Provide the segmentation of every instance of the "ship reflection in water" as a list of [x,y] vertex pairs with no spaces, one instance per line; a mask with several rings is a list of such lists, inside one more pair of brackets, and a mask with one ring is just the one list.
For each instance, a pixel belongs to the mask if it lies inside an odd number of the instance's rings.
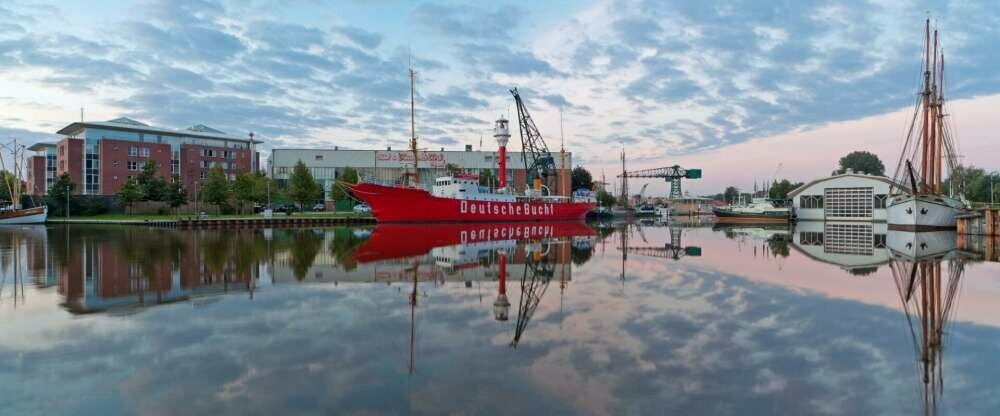
[[1000,375],[1000,273],[996,241],[954,236],[953,232],[913,233],[889,231],[884,224],[821,222],[787,226],[715,225],[694,221],[626,223],[533,223],[382,225],[375,227],[256,229],[186,231],[132,227],[66,226],[0,228],[0,320],[0,396],[15,398],[4,411],[13,414],[326,414],[330,413],[741,414],[996,414],[1000,399],[994,392]]

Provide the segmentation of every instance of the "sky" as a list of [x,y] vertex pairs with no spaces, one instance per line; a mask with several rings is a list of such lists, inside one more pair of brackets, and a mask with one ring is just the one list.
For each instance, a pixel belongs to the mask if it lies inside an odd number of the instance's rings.
[[[491,125],[498,116],[515,114],[509,89],[517,86],[551,150],[558,149],[562,138],[575,163],[610,179],[620,170],[619,151],[625,146],[629,169],[679,165],[704,169],[704,178],[684,184],[695,194],[716,193],[729,184],[746,188],[778,176],[803,181],[829,175],[842,155],[854,150],[873,150],[889,168],[897,162],[919,83],[923,19],[930,15],[939,31],[948,66],[946,90],[962,162],[996,170],[1000,163],[993,111],[1000,99],[1000,15],[989,1],[760,1],[701,2],[656,0],[465,2],[215,0],[75,1],[46,2],[7,0],[0,3],[0,139],[56,140],[55,130],[80,119],[100,121],[126,116],[157,126],[183,128],[201,123],[240,136],[252,131],[266,142],[261,151],[283,147],[379,148],[404,146],[409,136],[407,65],[417,70],[417,132],[422,147],[460,149],[467,144],[492,150]],[[649,193],[667,192],[664,182],[654,181]]]

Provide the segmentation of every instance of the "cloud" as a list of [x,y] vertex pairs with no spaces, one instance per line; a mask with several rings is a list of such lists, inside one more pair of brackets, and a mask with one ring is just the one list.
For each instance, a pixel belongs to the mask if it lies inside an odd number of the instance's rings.
[[340,34],[359,46],[369,49],[375,49],[380,45],[383,39],[382,35],[378,33],[368,31],[364,29],[352,26],[334,26],[331,30],[335,33]]
[[493,10],[470,6],[454,5],[446,5],[438,3],[423,3],[414,8],[410,15],[411,19],[420,25],[437,34],[456,39],[472,39],[501,40],[510,38],[510,32],[517,28],[519,15],[525,12],[519,8],[508,6],[497,8]]

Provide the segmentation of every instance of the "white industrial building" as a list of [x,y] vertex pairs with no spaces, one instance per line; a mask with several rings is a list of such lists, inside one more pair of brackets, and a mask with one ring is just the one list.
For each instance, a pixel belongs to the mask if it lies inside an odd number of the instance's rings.
[[[358,171],[359,177],[372,179],[382,182],[390,182],[399,181],[404,173],[413,170],[413,153],[407,149],[395,150],[351,150],[334,147],[330,149],[273,149],[268,159],[267,171],[269,176],[279,181],[287,180],[295,164],[301,160],[309,169],[316,180],[323,185],[324,193],[328,201],[334,182],[348,166]],[[498,157],[496,151],[474,151],[468,145],[465,151],[418,151],[421,183],[429,190],[436,178],[447,174],[445,165],[452,164],[465,171],[475,174],[488,169],[496,178],[498,166]],[[521,152],[506,152],[507,177],[512,186],[519,190],[523,190],[526,182],[526,173]],[[565,170],[562,169],[559,153],[553,154],[557,170],[559,175],[568,175],[572,165],[572,154],[567,151],[565,159]],[[569,190],[557,189],[557,178],[550,178],[549,188],[555,193],[568,195]]]
[[809,182],[790,192],[788,196],[792,201],[796,216],[799,220],[832,221],[887,221],[886,207],[893,181],[886,177],[849,171]]

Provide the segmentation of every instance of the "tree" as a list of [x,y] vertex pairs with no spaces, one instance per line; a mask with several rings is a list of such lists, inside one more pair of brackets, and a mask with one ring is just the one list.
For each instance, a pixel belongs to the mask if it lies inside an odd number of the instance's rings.
[[48,191],[49,196],[56,206],[60,206],[62,210],[59,214],[64,216],[67,211],[67,196],[71,194],[75,190],[76,186],[68,172],[65,172],[59,176]]
[[289,179],[288,192],[288,196],[301,207],[302,205],[320,199],[322,191],[309,170],[300,159],[294,167]]
[[589,171],[581,166],[578,166],[571,171],[571,186],[572,190],[582,189],[591,190],[593,187],[593,178]]
[[201,198],[205,201],[216,205],[222,210],[228,209],[228,202],[231,195],[231,189],[225,173],[219,165],[214,166],[216,167],[211,168],[206,179],[201,187]]
[[445,170],[446,172],[449,176],[453,176],[458,173],[462,171],[462,169],[457,165],[452,163],[447,163],[445,166]]
[[143,198],[143,194],[136,178],[129,178],[123,185],[117,194],[118,202],[126,208],[126,213],[132,213],[132,205]]
[[724,190],[723,196],[724,202],[731,203],[737,199],[739,195],[739,191],[736,187],[730,186]]
[[164,178],[156,174],[156,165],[154,161],[147,161],[143,166],[141,171],[136,177],[136,183],[141,193],[140,200],[151,201],[162,201],[166,199],[167,187],[168,184]]
[[187,203],[188,202],[187,193],[181,182],[179,177],[175,175],[167,188],[165,200],[172,209],[175,209]]
[[952,173],[952,177],[942,181],[942,191],[946,194],[950,194],[952,183],[953,182],[956,189],[955,195],[964,195],[969,201],[978,202],[991,202],[991,184],[998,184],[993,186],[997,199],[1000,199],[1000,173],[997,172],[989,173],[983,169],[972,166],[958,166]]
[[[345,167],[338,177],[338,181],[352,184],[356,184],[358,181],[358,172],[353,168],[349,167]],[[352,198],[349,191],[343,186],[338,184],[332,189],[331,198],[336,201],[346,200]]]
[[841,158],[839,162],[839,169],[834,172],[840,174],[846,172],[846,169],[851,169],[855,172],[861,172],[873,175],[884,175],[885,168],[882,162],[875,154],[865,151],[854,151]]
[[255,202],[257,196],[256,175],[246,172],[237,175],[232,185],[234,196],[239,205],[241,214],[243,211],[243,206],[245,202]]
[[12,202],[11,190],[16,190],[19,185],[19,182],[14,174],[5,170],[0,172],[0,201],[7,201]]
[[496,185],[496,179],[492,172],[493,171],[489,169],[485,169],[480,171],[479,176],[479,182],[480,186],[492,187],[492,186]]
[[613,206],[616,200],[615,197],[605,190],[602,189],[597,192],[596,198],[598,206],[608,207]]
[[793,183],[786,179],[781,180],[783,181],[774,181],[770,187],[768,196],[770,199],[779,200],[787,199],[789,193],[793,190],[803,185],[800,183]]

